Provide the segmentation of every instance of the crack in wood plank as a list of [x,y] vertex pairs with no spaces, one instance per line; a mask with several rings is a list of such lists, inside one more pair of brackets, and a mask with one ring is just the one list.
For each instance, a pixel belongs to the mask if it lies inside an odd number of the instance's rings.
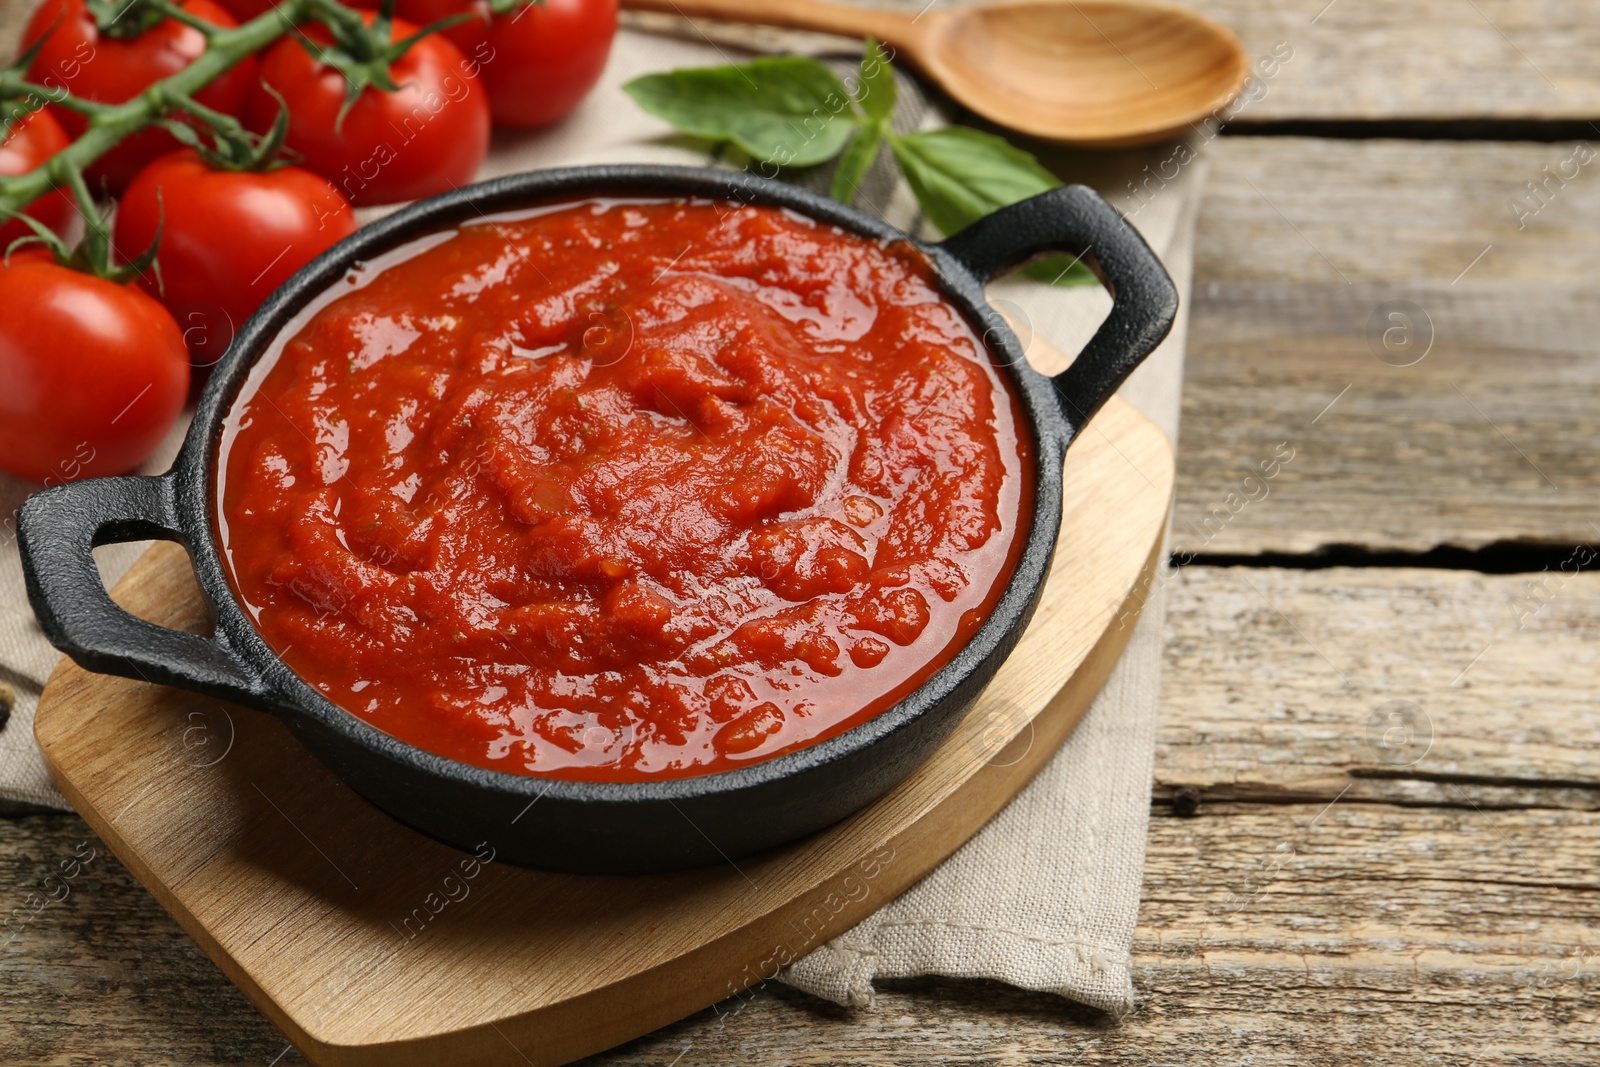
[[[1592,342],[1600,323],[1600,295],[1588,281],[1600,266],[1600,181],[1591,162],[1569,180],[1549,179],[1574,148],[1540,144],[1353,141],[1242,137],[1219,140],[1198,224],[1173,550],[1201,554],[1313,553],[1333,544],[1418,552],[1445,544],[1473,548],[1509,541],[1588,547],[1600,534],[1600,442],[1591,431],[1600,402],[1600,364]],[[1401,323],[1427,354],[1412,366],[1393,366],[1378,359],[1384,330]],[[1536,214],[1511,210],[1514,196],[1536,206],[1526,182],[1548,185]],[[1260,466],[1284,446],[1295,451],[1273,478],[1262,478]],[[1332,411],[1316,420],[1328,400],[1346,391]]]

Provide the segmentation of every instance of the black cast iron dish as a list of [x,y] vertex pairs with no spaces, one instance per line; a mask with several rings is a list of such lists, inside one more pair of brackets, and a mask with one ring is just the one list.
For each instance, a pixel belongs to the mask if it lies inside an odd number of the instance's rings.
[[[507,177],[420,202],[358,232],[300,271],[245,324],[206,387],[174,468],[162,476],[104,478],[56,486],[31,497],[20,510],[20,544],[30,598],[49,640],[88,670],[168,684],[272,712],[343,781],[393,816],[447,843],[469,849],[486,840],[506,859],[533,866],[582,872],[641,872],[716,863],[784,843],[825,827],[879,797],[924,760],[964,714],[1009,654],[1036,607],[1055,544],[1062,510],[1062,456],[1078,431],[1169,330],[1178,306],[1173,284],[1140,236],[1094,192],[1082,185],[1056,189],[995,213],[940,244],[922,245],[947,295],[974,323],[1028,414],[1036,461],[1031,527],[1014,576],[992,616],[956,657],[901,703],[842,735],[747,768],[693,778],[638,784],[571,782],[500,773],[448,760],[398,741],[331,703],[288,669],[259,636],[232,594],[214,537],[214,483],[221,424],[253,363],[301,308],[343,276],[349,267],[421,235],[500,211],[591,196],[691,196],[781,207],[878,239],[910,240],[880,221],[794,186],[742,174],[683,168],[614,166],[551,170]],[[1016,337],[984,299],[984,281],[1045,251],[1089,256],[1114,296],[1113,310],[1070,369],[1051,380],[1029,368]],[[106,594],[91,553],[92,546],[143,539],[172,539],[185,546],[218,619],[210,639],[155,626],[121,611]]]

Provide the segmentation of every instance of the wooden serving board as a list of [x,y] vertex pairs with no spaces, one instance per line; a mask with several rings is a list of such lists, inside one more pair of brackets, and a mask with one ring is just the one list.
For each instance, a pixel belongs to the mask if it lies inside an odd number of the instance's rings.
[[[556,1065],[618,1044],[771,978],[782,965],[841,933],[905,889],[969,838],[1047,762],[1098,692],[1126,643],[1158,558],[1173,487],[1174,459],[1166,436],[1132,408],[1113,399],[1073,448],[1065,467],[1066,517],[1044,599],[1028,632],[968,717],[925,765],[872,807],[802,842],[730,865],[651,877],[549,875],[492,861],[492,842],[472,858],[399,825],[341,784],[273,718],[178,690],[88,673],[65,659],[49,680],[35,718],[35,733],[56,783],[96,831],[250,999],[315,1063],[334,1065]],[[153,546],[113,592],[130,611],[166,625],[202,629],[209,613],[179,546]]]

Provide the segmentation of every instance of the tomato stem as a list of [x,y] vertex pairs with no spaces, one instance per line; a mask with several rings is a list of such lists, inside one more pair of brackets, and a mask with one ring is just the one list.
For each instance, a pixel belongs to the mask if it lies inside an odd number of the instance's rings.
[[245,131],[244,126],[235,117],[208,107],[192,97],[180,96],[173,99],[172,103],[175,109],[192,115],[224,135],[244,135]]
[[47,165],[57,186],[69,189],[73,194],[77,207],[85,222],[85,235],[78,249],[64,258],[59,248],[55,252],[57,260],[65,265],[78,266],[103,277],[110,274],[110,234],[104,216],[89,189],[81,169],[65,158],[64,151],[52,158]]
[[109,105],[76,97],[60,90],[53,90],[45,86],[19,79],[13,82],[0,82],[7,93],[15,92],[16,99],[10,101],[11,106],[5,120],[11,122],[52,105],[90,117],[108,109]]
[[80,212],[84,218],[86,226],[91,233],[104,233],[108,232],[104,219],[88,187],[82,171],[58,154],[52,161],[58,183],[63,184],[73,193]]

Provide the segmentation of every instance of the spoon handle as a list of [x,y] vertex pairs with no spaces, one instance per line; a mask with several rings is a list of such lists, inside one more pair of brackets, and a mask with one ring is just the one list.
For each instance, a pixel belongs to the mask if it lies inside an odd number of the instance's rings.
[[915,19],[903,13],[866,8],[816,0],[626,0],[620,0],[623,8],[679,15],[692,20],[697,17],[827,33],[853,37],[871,36],[901,48],[911,48]]

